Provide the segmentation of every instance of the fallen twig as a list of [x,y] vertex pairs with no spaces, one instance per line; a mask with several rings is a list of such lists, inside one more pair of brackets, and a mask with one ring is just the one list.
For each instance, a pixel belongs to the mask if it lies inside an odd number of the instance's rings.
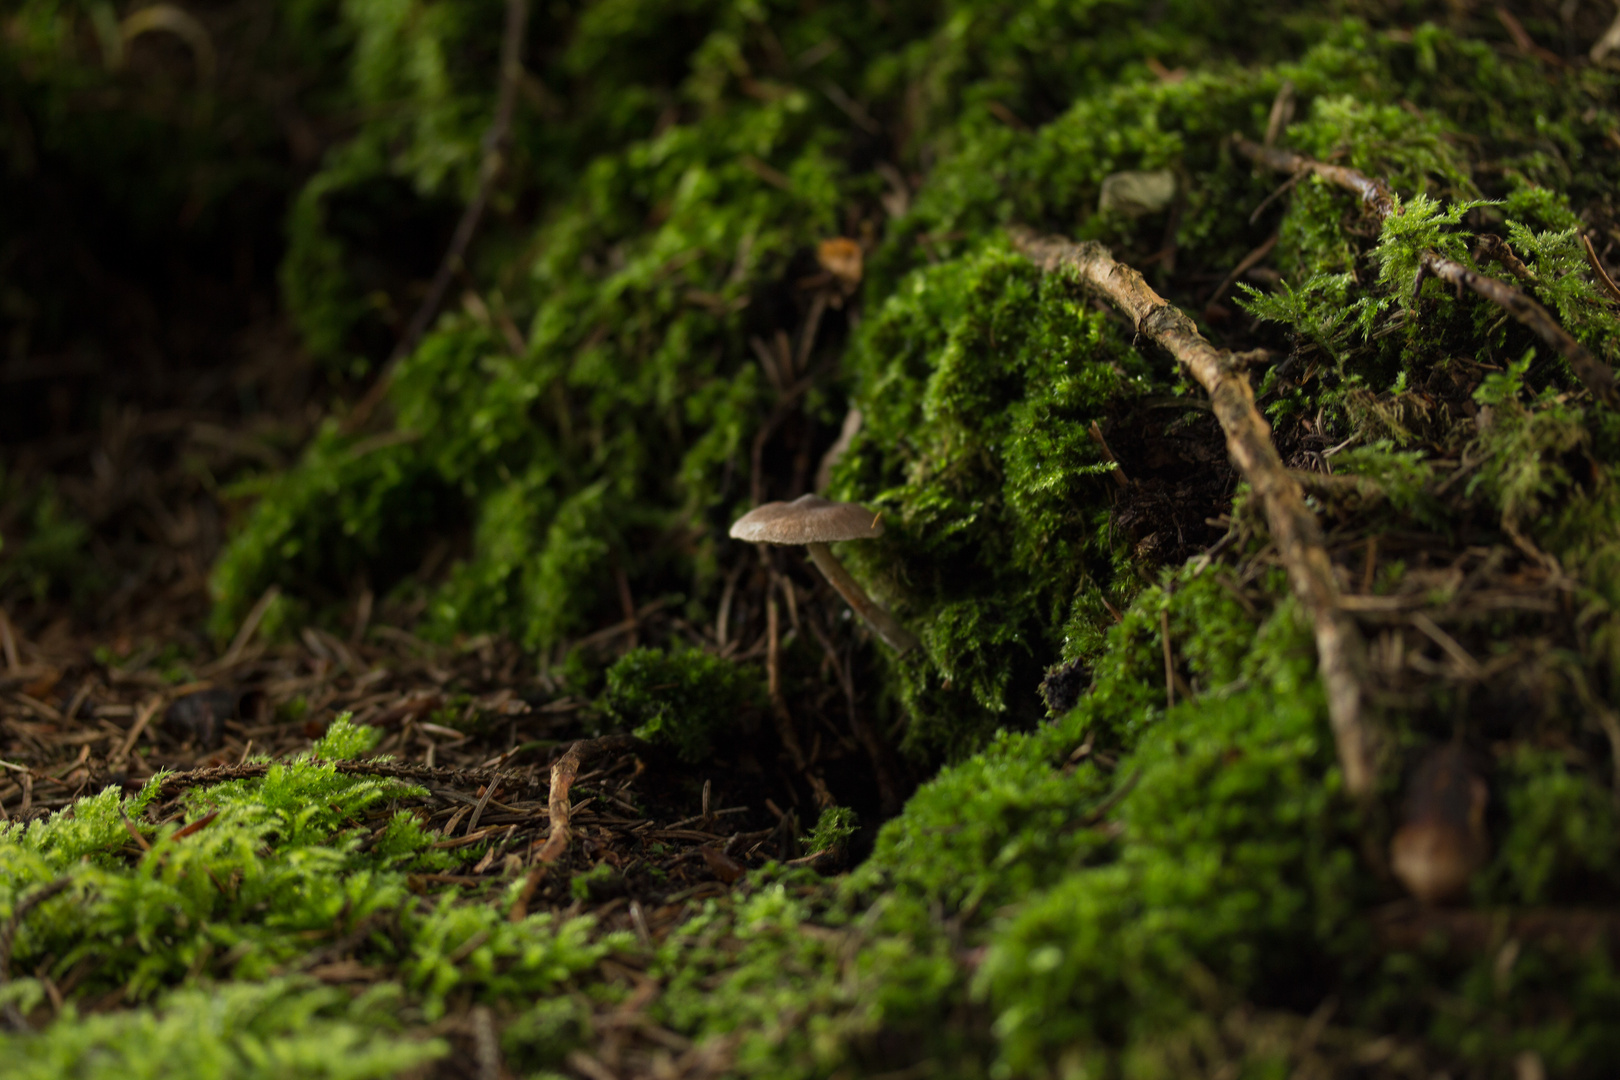
[[1116,466],[1110,474],[1118,486],[1123,489],[1128,489],[1130,485],[1130,480],[1125,474],[1123,467],[1109,446],[1097,422],[1092,420],[1088,429],[1090,437],[1102,452],[1107,460]]
[[1358,499],[1371,503],[1385,499],[1386,493],[1382,486],[1372,479],[1362,476],[1318,473],[1301,470],[1290,470],[1290,475],[1298,482],[1305,493],[1322,498],[1339,498]]
[[[499,783],[513,790],[533,789],[539,782],[516,771],[489,769],[462,769],[373,760],[344,760],[331,763],[336,772],[348,775],[367,775],[425,783],[432,782],[445,787],[459,785],[473,787]],[[184,789],[235,780],[263,778],[271,768],[287,763],[259,761],[172,773],[164,778],[159,788],[159,798],[171,799]]]
[[114,768],[121,767],[137,742],[161,707],[162,697],[154,697],[141,707],[134,723],[120,744],[109,759],[109,765]]
[[1295,594],[1311,616],[1338,755],[1348,792],[1360,799],[1371,794],[1374,781],[1373,739],[1363,716],[1364,646],[1357,628],[1339,608],[1339,594],[1317,521],[1305,504],[1299,485],[1284,466],[1270,438],[1269,428],[1255,407],[1252,389],[1231,356],[1205,341],[1190,318],[1155,293],[1136,270],[1116,261],[1104,246],[1014,230],[1015,246],[1046,272],[1068,270],[1087,286],[1101,293],[1131,317],[1139,332],[1155,340],[1185,366],[1206,390],[1236,466],[1259,497]]
[[1582,240],[1587,260],[1599,283],[1610,298],[1620,304],[1620,289],[1609,275],[1607,271],[1603,266],[1589,237],[1583,235]]
[[1218,285],[1205,302],[1205,310],[1218,303],[1232,286],[1241,276],[1267,257],[1275,247],[1281,234],[1274,232],[1270,237],[1248,253]]
[[487,1005],[474,1006],[471,1015],[474,1049],[478,1080],[498,1080],[504,1073],[500,1046],[491,1010]]
[[[1620,395],[1613,372],[1566,331],[1543,306],[1513,286],[1477,272],[1432,250],[1421,254],[1418,287],[1428,275],[1471,290],[1507,311],[1561,354],[1575,375],[1597,399],[1612,408],[1620,408]],[[1356,170],[1321,162],[1291,151],[1263,146],[1239,137],[1233,140],[1237,150],[1257,163],[1277,171],[1295,174],[1312,174],[1357,194],[1379,222],[1397,212],[1395,198],[1387,185]]]
[[549,865],[559,859],[567,850],[570,840],[570,790],[584,762],[608,752],[633,749],[643,745],[641,740],[631,735],[612,735],[594,739],[577,741],[551,766],[548,808],[549,834],[510,913],[510,921],[517,922],[526,917],[528,902]]

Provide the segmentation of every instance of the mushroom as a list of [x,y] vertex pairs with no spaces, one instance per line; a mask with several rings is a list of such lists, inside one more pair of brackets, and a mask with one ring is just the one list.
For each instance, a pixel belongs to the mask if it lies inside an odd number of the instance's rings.
[[1447,745],[1429,752],[1414,772],[1407,791],[1402,823],[1391,841],[1391,860],[1394,872],[1412,895],[1426,904],[1441,904],[1461,898],[1471,879],[1489,855],[1489,843],[1484,819],[1489,794],[1485,782],[1472,771],[1462,747]]
[[732,524],[730,537],[750,542],[806,546],[809,556],[826,579],[879,636],[900,655],[917,646],[918,640],[895,620],[888,611],[872,599],[839,562],[828,547],[831,542],[872,538],[882,535],[883,527],[877,516],[858,504],[833,502],[809,493],[791,502],[772,502],[759,506]]

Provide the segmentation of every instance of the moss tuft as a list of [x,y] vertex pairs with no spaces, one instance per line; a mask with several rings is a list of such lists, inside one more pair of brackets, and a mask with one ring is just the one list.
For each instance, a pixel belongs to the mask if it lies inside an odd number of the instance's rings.
[[736,665],[695,649],[668,651],[641,647],[624,655],[609,669],[602,704],[609,717],[639,737],[673,751],[683,761],[694,764],[707,760],[715,749],[716,740],[741,731],[756,721],[765,694],[757,670]]

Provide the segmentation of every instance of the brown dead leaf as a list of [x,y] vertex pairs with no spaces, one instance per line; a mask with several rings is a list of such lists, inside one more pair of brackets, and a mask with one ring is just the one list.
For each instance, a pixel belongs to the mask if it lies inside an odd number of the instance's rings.
[[846,292],[851,291],[860,283],[863,275],[863,254],[859,244],[855,240],[845,237],[835,237],[821,242],[817,249],[817,259],[822,268],[834,276]]

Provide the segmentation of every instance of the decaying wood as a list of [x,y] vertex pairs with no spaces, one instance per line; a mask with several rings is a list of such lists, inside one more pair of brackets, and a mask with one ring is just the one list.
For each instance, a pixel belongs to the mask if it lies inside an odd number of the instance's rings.
[[1192,320],[1153,291],[1137,271],[1115,260],[1106,247],[1017,230],[1013,240],[1024,254],[1048,273],[1067,270],[1129,315],[1137,329],[1170,352],[1205,387],[1235,465],[1259,497],[1295,594],[1311,616],[1338,756],[1348,791],[1359,800],[1372,794],[1374,741],[1363,713],[1365,648],[1357,628],[1339,606],[1339,592],[1317,520],[1305,504],[1299,483],[1289,474],[1271,440],[1269,427],[1256,408],[1251,387],[1230,354],[1217,349],[1199,334]]
[[[1475,271],[1434,251],[1426,251],[1421,255],[1418,287],[1427,275],[1470,290],[1506,310],[1560,354],[1575,375],[1597,399],[1612,408],[1620,408],[1620,395],[1613,372],[1559,325],[1547,309],[1514,286]],[[1242,138],[1233,139],[1238,151],[1262,166],[1295,175],[1312,174],[1357,194],[1379,223],[1397,211],[1397,201],[1387,185],[1356,170],[1315,160],[1295,152],[1264,146]]]

